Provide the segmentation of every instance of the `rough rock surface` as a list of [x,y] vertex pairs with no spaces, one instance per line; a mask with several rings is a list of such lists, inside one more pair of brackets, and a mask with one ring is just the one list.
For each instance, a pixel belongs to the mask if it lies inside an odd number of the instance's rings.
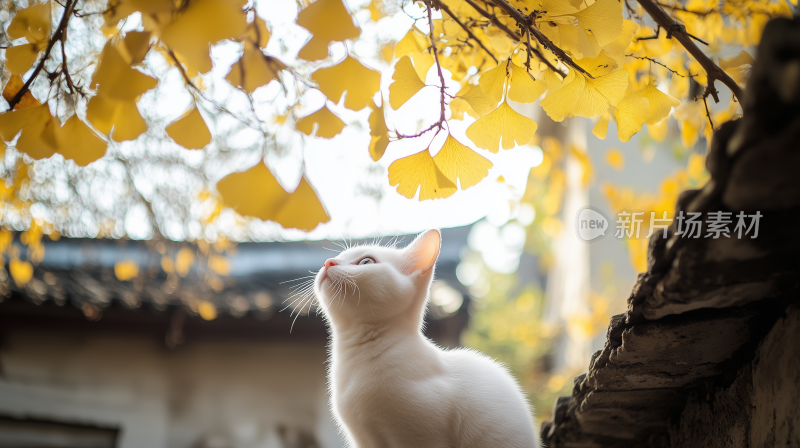
[[[703,235],[707,232],[708,212],[733,212],[730,237],[690,239],[679,236],[674,222],[665,238],[658,232],[650,241],[647,272],[640,275],[628,301],[628,311],[611,319],[604,349],[593,355],[588,372],[576,378],[572,396],[557,399],[552,421],[542,423],[542,442],[550,448],[615,447],[747,447],[800,446],[800,273],[800,174],[800,20],[774,19],[765,29],[743,103],[744,118],[723,124],[713,136],[706,163],[712,178],[702,189],[683,192],[675,211],[704,213]],[[761,213],[758,238],[738,237],[734,230],[738,212]]]

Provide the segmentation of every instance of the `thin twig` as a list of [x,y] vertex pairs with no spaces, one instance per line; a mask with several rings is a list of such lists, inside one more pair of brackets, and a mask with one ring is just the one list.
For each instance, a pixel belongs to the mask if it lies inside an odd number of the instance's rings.
[[705,108],[707,117],[711,127],[712,131],[715,131],[714,125],[711,117],[707,102],[707,95],[704,95],[702,98]]
[[675,37],[703,68],[707,74],[708,84],[704,95],[712,95],[717,103],[719,101],[716,90],[713,86],[715,80],[718,80],[728,87],[737,101],[741,102],[744,94],[743,89],[721,68],[699,49],[692,39],[693,39],[686,30],[685,26],[672,18],[653,0],[637,0],[656,23],[668,32],[667,37]]
[[453,13],[447,5],[442,2],[438,2],[437,6],[443,11],[447,13],[468,35],[468,36],[478,44],[495,62],[499,64],[498,60],[492,53],[480,40],[464,23],[460,21],[458,17]]
[[427,128],[414,135],[406,135],[395,132],[398,139],[418,137],[435,128],[439,129],[437,133],[442,130],[446,120],[445,115],[446,109],[445,95],[446,97],[446,86],[439,58],[435,40],[431,6],[431,0],[427,0],[425,3],[427,7],[428,21],[429,20],[431,45],[441,85],[440,86],[440,117],[438,121]]
[[637,59],[643,60],[647,60],[663,67],[674,74],[680,77],[689,78],[694,78],[699,75],[688,73],[685,75],[681,74],[677,71],[670,68],[663,63],[653,58],[644,56],[639,56],[631,54],[627,54],[626,57],[631,57]]
[[499,7],[514,19],[522,29],[529,29],[538,42],[555,54],[557,58],[569,66],[575,69],[590,78],[594,78],[591,74],[577,64],[565,51],[558,47],[534,25],[532,17],[524,15],[513,7],[505,0],[491,0],[495,5]]
[[[514,31],[509,28],[504,24],[494,15],[482,8],[472,0],[465,0],[473,9],[486,18],[493,24],[517,42],[521,41],[522,37]],[[528,44],[527,49],[537,56],[537,58],[548,66],[553,71],[558,74],[564,79],[567,75],[557,68],[537,49]]]
[[43,68],[50,55],[51,50],[55,43],[61,39],[61,35],[67,27],[77,0],[67,0],[62,17],[56,30],[51,37],[46,48],[45,53],[31,75],[22,87],[9,102],[9,111],[14,109],[25,93],[29,91],[30,87]]

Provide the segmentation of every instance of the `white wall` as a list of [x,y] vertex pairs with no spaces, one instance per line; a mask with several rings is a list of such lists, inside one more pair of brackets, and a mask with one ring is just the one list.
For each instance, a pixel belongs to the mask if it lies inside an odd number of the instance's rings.
[[328,412],[325,385],[326,348],[323,344],[298,343],[190,342],[173,350],[166,349],[161,341],[132,337],[111,336],[99,337],[15,331],[7,334],[0,347],[0,415],[117,427],[121,429],[118,447],[123,448],[291,448],[279,440],[278,427],[282,425],[289,430],[290,437],[303,430],[313,434],[323,448],[335,448],[343,445]]

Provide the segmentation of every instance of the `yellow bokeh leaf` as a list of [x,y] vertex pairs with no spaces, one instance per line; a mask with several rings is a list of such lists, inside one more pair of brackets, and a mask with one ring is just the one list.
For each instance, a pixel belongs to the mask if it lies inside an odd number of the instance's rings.
[[495,101],[495,104],[501,100],[503,96],[505,82],[507,75],[507,62],[503,61],[494,68],[480,75],[479,82],[480,87],[484,94]]
[[51,28],[51,3],[47,0],[46,2],[35,4],[23,9],[19,10],[9,24],[7,31],[8,36],[12,39],[26,38],[30,43],[41,42],[48,38]]
[[398,109],[425,86],[424,82],[420,79],[412,64],[411,59],[407,56],[403,56],[395,66],[395,71],[392,78],[395,81],[390,85],[389,92],[389,101],[393,109]]
[[523,68],[510,61],[511,75],[510,87],[508,91],[508,99],[520,103],[531,103],[536,101],[547,89],[547,85],[542,81],[536,80]]
[[194,105],[190,110],[185,113],[178,119],[174,121],[165,128],[166,133],[178,144],[187,149],[201,149],[208,145],[212,140],[212,136],[202,116],[197,108]]
[[109,99],[99,95],[91,98],[87,105],[86,118],[97,130],[106,135],[110,134],[113,140],[119,142],[131,140],[136,138],[147,130],[147,125],[141,115],[135,102],[133,101],[120,101]]
[[246,16],[242,8],[242,2],[229,0],[192,0],[182,9],[183,13],[175,19],[161,31],[161,40],[178,54],[190,73],[207,73],[213,66],[209,53],[209,45],[213,45],[222,40],[237,38],[243,34],[247,25]]
[[496,110],[482,117],[468,127],[466,134],[469,139],[475,143],[479,148],[486,149],[493,153],[497,153],[502,139],[502,149],[510,149],[518,145],[527,144],[533,137],[538,126],[535,121],[515,111],[504,101]]
[[380,73],[365,66],[351,56],[347,56],[344,60],[332,67],[318,69],[311,75],[311,79],[319,84],[319,89],[330,100],[334,103],[338,103],[342,96],[346,92],[344,106],[352,110],[360,110],[368,106],[370,99],[380,90]]
[[121,281],[130,281],[138,277],[139,273],[139,266],[135,261],[128,259],[115,263],[114,268],[114,272],[117,279]]
[[619,140],[623,142],[629,141],[632,136],[639,131],[647,119],[650,113],[650,106],[647,98],[640,97],[628,96],[619,103],[614,112],[614,117],[617,124],[617,132]]
[[296,129],[305,134],[311,136],[316,128],[316,137],[325,138],[331,138],[341,133],[345,126],[345,124],[341,119],[328,109],[327,105],[323,105],[323,107],[309,115],[299,119],[296,123]]
[[624,156],[620,150],[615,148],[612,148],[607,151],[605,156],[605,160],[607,164],[617,171],[621,171],[624,167],[624,163],[625,161]]
[[389,166],[388,171],[389,182],[392,187],[396,186],[399,194],[409,199],[413,199],[419,189],[419,200],[439,199],[448,197],[455,193],[457,188],[454,182],[447,178],[444,174],[436,165],[428,150],[426,149],[418,153],[396,160]]
[[33,275],[33,267],[30,262],[13,259],[9,263],[9,271],[17,286],[22,287],[30,281]]
[[372,110],[369,117],[370,133],[371,139],[369,147],[369,152],[372,160],[376,162],[381,159],[389,143],[388,127],[385,122],[384,112],[383,109],[384,103],[378,108],[374,103],[370,103],[370,107]]
[[[20,75],[11,75],[3,90],[2,95],[5,100],[10,103],[24,85],[24,83]],[[15,104],[14,110],[18,110],[27,109],[33,107],[39,106],[42,104],[37,100],[35,98],[28,89],[26,91],[16,105]]]
[[488,175],[489,169],[494,165],[490,161],[455,139],[449,134],[443,146],[433,159],[435,165],[444,175],[448,179],[454,183],[458,180],[460,184],[460,188],[464,190],[477,184]]
[[639,98],[646,98],[649,103],[649,111],[646,124],[650,125],[654,125],[658,123],[668,116],[672,107],[676,107],[680,105],[680,101],[667,94],[662,92],[655,87],[651,82],[646,87],[629,95],[630,97]]
[[328,57],[328,46],[333,41],[343,41],[356,38],[360,35],[360,29],[354,25],[352,17],[341,0],[317,0],[298,13],[296,24],[306,29],[312,34],[311,38],[299,52],[297,57],[309,61],[316,61]]
[[662,142],[666,136],[668,129],[669,118],[665,118],[657,123],[653,125],[648,125],[648,133],[654,140],[658,142]]
[[299,184],[282,205],[274,220],[285,228],[293,228],[305,231],[311,231],[319,225],[330,221],[330,217],[324,207],[315,191],[304,175],[301,179]]
[[174,267],[176,272],[182,277],[186,277],[190,271],[195,262],[195,256],[193,251],[186,247],[182,247],[176,255]]
[[78,166],[86,166],[90,163],[104,156],[107,148],[107,143],[102,139],[91,129],[79,119],[77,115],[74,115],[65,122],[59,133],[59,145],[58,152],[63,155],[65,159],[73,159]]
[[232,85],[238,88],[242,88],[249,93],[253,93],[257,88],[267,85],[273,80],[279,80],[278,74],[283,70],[287,69],[286,65],[278,59],[274,57],[266,55],[256,46],[248,42],[245,42],[242,57],[232,65],[225,79]]
[[230,264],[228,258],[223,256],[211,255],[208,259],[208,265],[211,270],[217,274],[223,276],[229,275],[230,271]]
[[619,36],[613,41],[603,46],[603,50],[612,58],[614,59],[619,67],[623,65],[625,58],[625,52],[630,45],[634,35],[638,29],[639,25],[634,21],[625,19],[623,22],[623,29]]
[[121,20],[136,12],[140,12],[144,16],[157,15],[168,16],[175,6],[173,2],[158,0],[109,0],[109,6],[104,15],[107,27],[115,26]]
[[12,75],[22,74],[28,71],[37,59],[40,52],[40,48],[39,44],[33,43],[18,45],[6,49],[6,62],[5,66]]
[[257,217],[262,220],[274,220],[277,212],[281,205],[285,202],[289,195],[262,161],[246,171],[233,173],[225,177],[218,182],[216,187],[222,197],[224,204],[243,216]]
[[203,300],[198,303],[197,307],[197,311],[201,318],[207,321],[215,320],[219,314],[215,305],[208,301]]

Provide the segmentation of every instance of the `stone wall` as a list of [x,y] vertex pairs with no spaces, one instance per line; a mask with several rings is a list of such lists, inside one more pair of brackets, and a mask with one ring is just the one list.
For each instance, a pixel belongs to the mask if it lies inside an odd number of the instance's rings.
[[[650,241],[647,271],[640,276],[628,300],[628,311],[611,319],[604,348],[593,355],[588,372],[576,378],[572,396],[560,398],[555,405],[553,421],[542,423],[542,442],[549,447],[747,447],[800,446],[800,261],[800,39],[800,20],[775,19],[765,29],[743,102],[744,118],[723,124],[715,133],[706,160],[711,179],[702,189],[683,192],[676,205],[676,212],[701,212],[705,220],[701,233],[706,234],[710,212],[731,212],[729,237],[692,239],[680,236],[675,221],[665,237],[659,232]],[[760,214],[758,238],[740,237],[733,231],[739,213]]]

